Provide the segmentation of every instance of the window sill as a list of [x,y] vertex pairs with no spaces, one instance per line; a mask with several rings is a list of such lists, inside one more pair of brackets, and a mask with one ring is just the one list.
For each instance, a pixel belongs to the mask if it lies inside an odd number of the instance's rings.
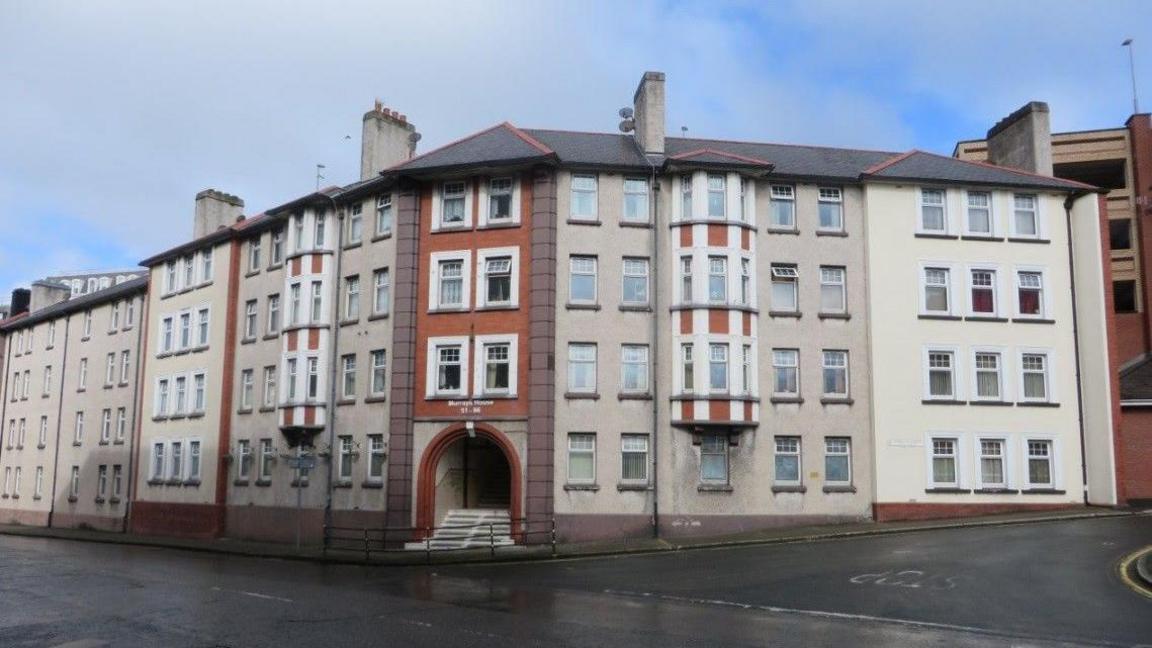
[[343,319],[339,321],[338,326],[343,327],[359,324],[359,317],[354,319]]
[[632,228],[651,229],[653,225],[649,222],[645,221],[626,221],[622,220],[618,222],[619,227]]
[[1006,495],[1017,494],[1020,492],[1016,489],[1000,488],[978,488],[971,491],[976,494],[1004,494]]
[[601,306],[598,304],[585,304],[568,302],[565,307],[569,310],[582,310],[597,311],[601,310]]
[[917,238],[948,240],[958,240],[959,236],[950,234],[942,233],[917,232],[913,235]]
[[240,345],[246,345],[255,343],[258,339],[254,337],[244,337],[240,339]]
[[476,312],[499,311],[517,310],[519,308],[518,304],[512,303],[506,304],[488,305],[478,306],[474,309]]
[[652,309],[649,305],[629,304],[622,304],[618,306],[618,310],[622,312],[638,312],[651,313]]
[[981,322],[1009,322],[1008,318],[997,317],[993,316],[968,316],[964,318],[964,321]]
[[1021,494],[1057,495],[1062,495],[1066,494],[1066,491],[1062,489],[1044,488],[1027,488],[1020,491]]
[[38,449],[45,449],[47,445],[43,444],[39,444],[35,447]]
[[803,485],[798,484],[796,485],[773,485],[771,489],[774,494],[779,493],[807,493],[807,488]]
[[653,399],[652,393],[637,393],[619,392],[616,398],[620,401],[630,400],[649,401]]
[[263,335],[262,339],[266,341],[276,340],[279,336],[279,332],[271,332]]
[[126,381],[122,381],[116,384],[119,387],[126,387],[130,384]]
[[1052,242],[1047,239],[1034,238],[1016,237],[1010,237],[1006,238],[1008,242],[1018,243],[1039,244],[1049,244]]
[[1014,405],[1014,403],[1010,401],[986,400],[971,400],[966,404],[973,406],[1005,406],[1010,407]]
[[369,396],[364,399],[364,403],[382,403],[387,402],[387,396],[383,395],[378,395],[374,396]]
[[356,241],[347,243],[343,246],[343,250],[347,251],[348,250],[356,249],[361,247],[363,243],[362,239]]
[[774,318],[791,318],[800,319],[803,315],[798,311],[781,311],[769,310],[768,313],[769,317]]
[[934,487],[925,489],[925,493],[940,494],[968,494],[972,492],[971,489],[966,489],[955,487]]
[[330,324],[319,322],[308,322],[310,323],[295,324],[287,326],[282,329],[282,333],[286,333],[309,329],[326,329],[330,328]]
[[279,269],[283,267],[283,262],[272,262],[267,266],[266,270],[270,272]]
[[40,501],[42,498],[42,496],[40,495],[33,495],[32,498],[33,501]]
[[446,401],[468,399],[467,395],[462,393],[458,394],[441,394],[434,394],[428,395],[423,399],[426,401]]
[[956,321],[960,321],[964,318],[958,316],[939,314],[921,314],[917,317],[922,320],[937,320]]
[[967,234],[961,236],[961,240],[974,241],[997,242],[1002,242],[1006,239],[1002,237],[968,234]]
[[733,487],[729,484],[710,484],[703,483],[698,484],[697,491],[702,492],[729,493],[734,491]]
[[165,483],[163,480],[152,478],[154,479],[149,479],[146,483],[150,486],[157,486],[162,485]]
[[392,238],[392,232],[388,230],[388,232],[377,234],[372,237],[371,240],[373,243]]
[[841,230],[816,230],[815,232],[816,236],[821,237],[847,237],[849,236],[848,232]]
[[849,397],[822,397],[819,402],[823,405],[850,405],[854,404],[854,399]]
[[94,502],[97,504],[104,504],[106,500],[102,497],[98,496],[94,498]]
[[565,222],[570,225],[594,226],[598,226],[602,225],[601,221],[592,219],[586,219],[568,218]]
[[275,407],[273,406],[261,406],[258,411],[261,413],[270,413],[275,411]]
[[115,385],[111,383],[107,383],[103,385],[102,384],[102,389],[106,390],[110,390],[114,388]]
[[966,405],[968,401],[953,399],[944,399],[922,399],[922,405]]
[[793,235],[799,235],[801,231],[797,228],[790,229],[782,228],[772,228],[770,227],[766,229],[766,232],[770,234]]
[[1056,323],[1054,319],[1026,318],[1014,318],[1011,320],[1013,323],[1026,324],[1054,324]]
[[723,302],[690,302],[688,303],[674,304],[668,308],[673,312],[677,311],[702,309],[733,310],[758,314],[760,309],[746,304]]
[[474,394],[474,400],[514,400],[519,397],[516,393],[503,392],[491,393],[486,393],[481,391]]
[[568,400],[600,400],[600,395],[596,392],[565,392],[564,398]]
[[501,222],[489,222],[477,225],[476,230],[510,229],[520,227],[521,223],[513,221],[510,219],[501,219]]
[[464,306],[459,307],[437,307],[428,309],[428,314],[453,313],[468,313],[471,309]]
[[272,483],[270,479],[258,479],[254,481],[254,485],[260,487],[269,487]]
[[246,407],[248,408],[240,408],[237,410],[237,414],[249,414],[253,413],[253,409],[250,407]]
[[387,311],[383,313],[375,313],[368,316],[367,319],[369,321],[375,321],[379,320],[388,319],[390,315]]
[[857,491],[856,487],[852,485],[825,485],[822,489],[824,493],[856,493]]
[[[105,446],[109,445],[109,441],[107,440],[100,440],[98,443],[99,446]],[[19,445],[17,449],[23,449]]]
[[[290,487],[295,488],[307,488],[309,485],[309,480],[306,479],[302,482],[296,479],[292,479],[290,483]],[[346,486],[339,483],[333,485],[334,488],[343,488],[350,487],[350,483]]]
[[70,495],[66,500],[70,503],[75,503],[78,501],[78,497],[73,495]]
[[235,486],[249,486],[249,479],[236,479],[231,483]]
[[116,496],[113,496],[108,500],[111,505],[115,505],[121,503],[121,498]]
[[1022,407],[1030,407],[1051,408],[1055,408],[1060,407],[1060,403],[1056,402],[1024,402],[1018,401],[1015,406]]
[[[83,393],[87,391],[85,387],[80,387],[76,389],[77,393]],[[27,400],[27,397],[21,397],[20,401],[21,400]]]
[[769,398],[769,402],[773,404],[804,404],[804,398],[797,396],[773,396]]
[[182,482],[182,486],[193,487],[199,487],[201,484],[201,480],[197,479],[189,479]]
[[819,313],[818,318],[822,320],[830,319],[831,320],[851,320],[851,314],[847,313]]
[[669,227],[700,225],[712,225],[733,226],[755,231],[756,227],[754,224],[739,220],[727,218],[692,218],[669,222]]
[[164,484],[178,486],[183,484],[183,480],[178,478],[173,478],[165,481]]
[[73,447],[80,447],[82,446],[82,442],[80,441],[73,441],[72,444]]
[[653,490],[651,486],[647,481],[642,483],[617,483],[617,490],[620,492],[640,492]]
[[195,419],[204,417],[205,413],[202,411],[198,411],[196,412],[192,412],[187,415],[187,418],[191,419]]
[[362,489],[383,489],[384,486],[383,481],[363,481],[360,485]]
[[563,486],[565,491],[586,491],[595,492],[600,490],[599,484],[574,484],[568,483]]
[[341,398],[336,401],[336,406],[342,406],[353,405],[357,402],[355,398]]
[[259,268],[254,270],[250,269],[245,273],[244,278],[250,278],[259,275],[261,271]]
[[83,342],[89,341],[91,339],[91,335],[85,335],[81,337],[80,341]]

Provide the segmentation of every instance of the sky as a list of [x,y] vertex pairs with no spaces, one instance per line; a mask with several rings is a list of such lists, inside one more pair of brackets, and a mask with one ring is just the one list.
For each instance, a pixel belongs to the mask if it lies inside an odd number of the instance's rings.
[[132,267],[141,259],[191,238],[194,195],[209,186],[244,198],[250,216],[314,190],[317,163],[326,165],[324,185],[358,181],[361,119],[376,99],[407,115],[423,136],[418,153],[503,121],[526,127],[613,132],[645,69],[667,74],[667,131],[703,137],[900,150],[916,148],[950,154],[956,140],[978,138],[1000,118],[1032,99],[1049,102],[1054,132],[1120,126],[1133,111],[1126,38],[1134,38],[1138,89],[1146,111],[1152,108],[1152,3],[1145,0],[1074,1],[814,0],[757,2],[611,1],[320,1],[0,0],[0,304],[14,288],[55,273]]

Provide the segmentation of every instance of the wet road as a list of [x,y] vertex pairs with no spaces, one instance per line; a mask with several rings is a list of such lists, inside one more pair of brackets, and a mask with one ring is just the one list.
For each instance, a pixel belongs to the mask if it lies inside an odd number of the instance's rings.
[[395,568],[334,566],[189,553],[171,550],[0,536],[0,646],[177,646],[478,646],[896,646],[1152,645],[1152,601],[1126,588],[1114,570],[1121,557],[1152,542],[1152,515],[999,527],[944,530],[799,544],[693,551],[670,554],[518,564]]

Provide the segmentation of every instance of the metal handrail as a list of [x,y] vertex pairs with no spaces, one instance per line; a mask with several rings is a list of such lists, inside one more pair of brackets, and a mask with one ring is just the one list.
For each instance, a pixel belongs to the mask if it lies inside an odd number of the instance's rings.
[[[430,562],[433,551],[440,552],[478,549],[478,547],[442,548],[432,549],[431,544],[433,535],[439,530],[488,529],[488,546],[491,557],[496,555],[495,531],[496,527],[506,527],[508,532],[499,534],[512,538],[516,545],[541,544],[550,545],[552,555],[556,555],[556,527],[554,518],[523,518],[510,518],[507,522],[490,522],[471,524],[456,524],[431,527],[354,527],[325,525],[323,529],[323,551],[326,556],[328,551],[354,551],[362,554],[367,562],[373,554],[411,551],[403,545],[423,540],[426,559]],[[530,539],[545,536],[543,542],[530,542]],[[483,534],[474,537],[484,538]]]

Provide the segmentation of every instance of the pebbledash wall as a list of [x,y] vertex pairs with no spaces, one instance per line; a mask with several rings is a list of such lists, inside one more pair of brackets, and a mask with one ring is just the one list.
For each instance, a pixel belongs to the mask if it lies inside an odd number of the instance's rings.
[[[635,96],[635,135],[522,129],[503,123],[414,158],[415,131],[405,117],[379,106],[365,115],[362,179],[348,186],[323,189],[245,219],[240,199],[210,189],[197,196],[194,240],[148,259],[150,288],[144,318],[129,529],[142,533],[291,540],[297,527],[296,496],[301,495],[304,540],[318,541],[325,523],[360,528],[436,526],[450,507],[478,505],[484,474],[459,493],[470,447],[490,466],[507,462],[506,491],[493,494],[529,529],[554,518],[561,539],[717,534],[780,525],[939,516],[1083,504],[1085,488],[1092,503],[1115,503],[1109,343],[1098,199],[1085,185],[932,155],[663,137],[664,75],[646,73]],[[289,464],[296,439],[310,439],[320,462],[304,483]],[[965,229],[972,195],[988,196],[994,232]],[[997,398],[977,394],[977,352],[983,370],[996,355]],[[950,393],[933,394],[930,363],[950,354]],[[1035,203],[1040,235],[1016,232],[1016,211]],[[994,310],[973,306],[973,290],[991,273]],[[1019,290],[1034,290],[1038,275],[1042,311],[1020,312]],[[921,219],[937,198],[947,226],[930,232]],[[1023,372],[1042,373],[1043,394]]]
[[0,458],[4,482],[0,502],[0,521],[41,526],[93,528],[112,531],[124,531],[128,503],[141,335],[141,319],[147,280],[135,279],[108,288],[69,299],[67,286],[56,288],[63,300],[0,323],[0,336],[6,340],[4,368],[13,375],[5,379],[3,394],[4,435]]

